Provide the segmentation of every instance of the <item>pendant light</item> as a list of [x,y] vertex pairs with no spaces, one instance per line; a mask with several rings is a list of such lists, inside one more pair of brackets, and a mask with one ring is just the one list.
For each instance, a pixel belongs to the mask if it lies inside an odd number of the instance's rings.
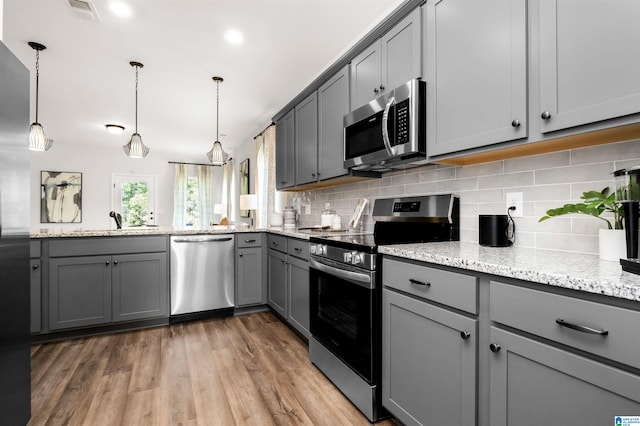
[[222,77],[215,76],[211,78],[216,82],[217,89],[216,108],[216,139],[213,144],[212,148],[207,154],[209,160],[212,164],[216,166],[220,166],[224,165],[227,159],[228,155],[224,152],[220,141],[219,140],[219,84],[224,81]]
[[35,116],[35,122],[31,124],[30,128],[29,143],[29,149],[33,151],[48,151],[51,147],[53,143],[53,140],[47,137],[42,126],[38,121],[39,93],[39,53],[47,47],[37,42],[28,42],[29,46],[36,51],[36,93]]
[[135,68],[135,131],[131,137],[130,141],[127,144],[123,145],[123,149],[126,155],[132,158],[141,158],[146,157],[149,152],[149,148],[144,145],[137,128],[138,124],[138,70],[144,66],[141,62],[131,61],[130,65]]

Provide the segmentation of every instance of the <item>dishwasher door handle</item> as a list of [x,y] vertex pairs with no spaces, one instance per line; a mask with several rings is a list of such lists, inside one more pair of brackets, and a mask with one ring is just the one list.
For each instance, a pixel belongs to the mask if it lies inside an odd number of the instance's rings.
[[185,238],[175,239],[171,242],[180,243],[191,243],[212,242],[220,242],[231,241],[233,237],[228,237],[224,238]]

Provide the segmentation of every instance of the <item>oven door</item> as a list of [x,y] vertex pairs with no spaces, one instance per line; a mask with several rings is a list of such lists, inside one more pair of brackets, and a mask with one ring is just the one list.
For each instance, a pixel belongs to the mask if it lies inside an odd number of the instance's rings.
[[370,384],[375,383],[374,360],[374,320],[376,301],[376,273],[322,259],[310,257],[310,325],[312,337],[332,352]]

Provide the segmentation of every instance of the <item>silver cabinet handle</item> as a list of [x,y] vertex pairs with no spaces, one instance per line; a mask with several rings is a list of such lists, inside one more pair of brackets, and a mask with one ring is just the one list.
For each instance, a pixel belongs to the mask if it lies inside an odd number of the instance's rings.
[[581,332],[589,334],[594,334],[604,336],[608,336],[608,330],[601,330],[586,326],[572,323],[568,322],[563,319],[556,319],[556,323],[562,326]]
[[376,94],[380,92],[379,91],[378,88],[374,88],[373,90],[375,94],[376,92]]
[[278,246],[278,242],[277,241],[273,241],[272,244],[272,245],[277,246]]
[[37,270],[39,267],[39,265],[32,265],[32,269],[35,270]]
[[118,261],[116,260],[115,259],[113,263],[116,265],[118,264]]
[[254,239],[245,239],[245,243],[253,243],[257,241]]
[[521,124],[519,120],[515,119],[517,120],[513,120],[511,124],[512,126],[513,127],[518,128],[516,127],[520,127]]
[[107,259],[105,262],[105,265],[109,265],[110,263],[109,259],[108,261]]
[[549,111],[544,111],[543,113],[542,111],[541,117],[542,119],[547,120],[551,117],[551,115]]
[[379,87],[381,91],[384,91],[385,90],[385,86],[384,85],[380,85]]
[[460,335],[463,340],[465,340],[469,339],[471,335],[470,332],[466,331],[462,331],[461,330]]
[[411,284],[423,286],[428,287],[432,286],[430,282],[425,282],[410,278],[409,281]]
[[490,350],[494,353],[498,353],[501,349],[501,348],[500,344],[495,343],[491,343],[489,346]]
[[243,253],[239,252],[241,253],[238,253],[238,256],[241,257],[243,256]]
[[302,250],[303,249],[297,247],[293,249],[297,252],[301,252]]

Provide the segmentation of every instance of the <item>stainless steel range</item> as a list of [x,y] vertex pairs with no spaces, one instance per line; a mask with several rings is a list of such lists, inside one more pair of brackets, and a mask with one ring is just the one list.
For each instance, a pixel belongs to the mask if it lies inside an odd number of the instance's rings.
[[381,405],[381,303],[382,293],[381,257],[378,253],[378,245],[383,245],[418,242],[447,241],[459,240],[459,202],[456,196],[449,194],[403,198],[377,199],[372,212],[375,223],[374,234],[323,237],[311,237],[310,242],[310,324],[312,337],[309,343],[311,361],[335,384],[370,421],[375,422],[387,415]]

